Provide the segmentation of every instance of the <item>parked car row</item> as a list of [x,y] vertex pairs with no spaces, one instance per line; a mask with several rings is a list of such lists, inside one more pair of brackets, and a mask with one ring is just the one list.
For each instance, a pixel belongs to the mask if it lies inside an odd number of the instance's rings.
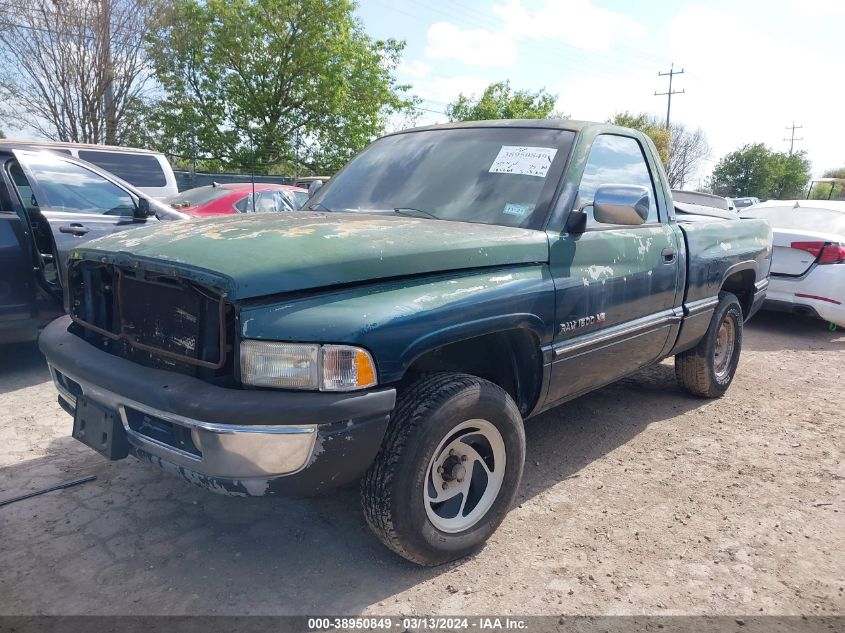
[[209,216],[258,212],[288,212],[300,209],[308,199],[308,189],[285,185],[262,183],[238,183],[216,184],[193,188],[163,200],[175,209],[192,216]]
[[64,143],[1,140],[0,150],[3,172],[0,182],[0,344],[34,339],[45,324],[63,313],[62,298],[68,253],[83,242],[106,235],[168,220],[183,220],[193,216],[263,212],[295,211],[309,198],[307,189],[285,185],[245,183],[207,186],[177,194],[174,173],[163,154],[143,150]]
[[3,167],[0,179],[0,343],[34,339],[45,324],[62,313],[62,291],[66,277],[66,265],[70,251],[85,241],[112,233],[169,220],[186,219],[186,215],[160,202],[109,172],[71,156],[53,152],[17,149],[0,145],[0,161]]
[[134,148],[56,142],[4,139],[0,143],[0,150],[11,150],[46,151],[84,161],[116,176],[151,198],[164,198],[178,193],[176,179],[172,168],[166,157],[159,152]]

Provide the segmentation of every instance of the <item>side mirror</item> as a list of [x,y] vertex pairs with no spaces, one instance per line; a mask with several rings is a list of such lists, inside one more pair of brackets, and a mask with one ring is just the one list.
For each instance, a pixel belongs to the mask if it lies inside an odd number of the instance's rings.
[[310,183],[308,188],[309,198],[316,194],[323,185],[322,180],[315,180]]
[[133,216],[135,220],[145,220],[153,214],[148,199],[143,197],[139,197],[137,205]]
[[631,185],[615,185],[610,184],[599,186],[595,193],[593,203],[593,214],[596,221],[601,223],[634,226],[643,224],[648,216],[650,205],[650,192],[646,187]]

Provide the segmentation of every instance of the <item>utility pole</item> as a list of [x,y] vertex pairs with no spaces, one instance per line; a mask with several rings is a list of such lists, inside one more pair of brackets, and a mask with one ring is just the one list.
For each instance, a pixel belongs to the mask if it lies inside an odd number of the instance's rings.
[[102,22],[101,27],[102,68],[104,83],[104,102],[105,144],[116,145],[116,116],[114,100],[114,71],[111,58],[111,0],[100,0],[101,7],[100,18]]
[[802,129],[803,125],[798,125],[796,126],[794,120],[791,126],[788,126],[784,129],[791,130],[790,138],[784,138],[783,141],[789,141],[790,143],[789,155],[791,156],[793,154],[794,146],[794,142],[803,140],[803,138],[795,138],[795,129]]
[[674,71],[674,65],[672,62],[669,72],[658,72],[658,76],[669,76],[669,85],[668,92],[659,93],[655,91],[655,96],[666,96],[668,97],[666,121],[666,128],[669,129],[670,123],[671,101],[673,94],[684,94],[686,90],[676,91],[672,91],[673,77],[675,75],[683,74],[685,70]]

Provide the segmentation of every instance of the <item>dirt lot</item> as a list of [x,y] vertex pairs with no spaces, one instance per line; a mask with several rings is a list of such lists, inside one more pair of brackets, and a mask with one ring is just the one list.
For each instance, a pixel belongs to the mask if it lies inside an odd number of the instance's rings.
[[42,359],[33,345],[0,349],[0,499],[87,474],[98,475],[96,481],[0,508],[0,614],[352,614],[845,614],[845,431],[842,414],[842,380],[845,375],[845,332],[827,332],[824,323],[765,313],[749,324],[737,377],[726,398],[707,402],[686,396],[676,386],[668,362],[539,417],[527,425],[528,457],[519,503],[485,549],[475,557],[436,569],[418,569],[386,551],[368,531],[358,508],[357,489],[301,501],[225,498],[192,487],[130,459],[111,464],[69,437],[71,419],[59,408]]

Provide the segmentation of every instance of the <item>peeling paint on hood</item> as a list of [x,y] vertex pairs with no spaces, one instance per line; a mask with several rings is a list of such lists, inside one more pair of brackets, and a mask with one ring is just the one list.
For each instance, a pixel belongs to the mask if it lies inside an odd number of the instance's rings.
[[548,243],[544,232],[509,227],[377,214],[299,212],[295,213],[249,214],[168,223],[116,234],[85,243],[72,257],[125,263],[132,260],[158,263],[177,270],[207,271],[214,276],[228,280],[226,291],[231,299],[243,299],[312,288],[409,275],[492,266],[548,261]]

